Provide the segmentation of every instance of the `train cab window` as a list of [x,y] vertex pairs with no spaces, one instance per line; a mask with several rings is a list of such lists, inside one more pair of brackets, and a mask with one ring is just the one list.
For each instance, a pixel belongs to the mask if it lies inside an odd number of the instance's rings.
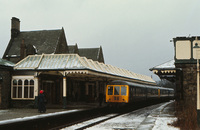
[[108,88],[108,95],[113,95],[113,87],[111,86],[109,87]]
[[122,86],[121,89],[121,95],[126,95],[126,91],[127,91],[126,87]]
[[119,86],[115,86],[114,93],[114,95],[119,95],[120,91],[120,87]]

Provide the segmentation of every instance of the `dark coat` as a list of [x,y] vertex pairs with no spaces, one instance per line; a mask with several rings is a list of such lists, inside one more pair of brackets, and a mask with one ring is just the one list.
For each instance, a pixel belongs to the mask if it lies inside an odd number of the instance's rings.
[[39,94],[38,99],[38,111],[41,112],[46,112],[46,108],[45,105],[46,99],[44,94]]

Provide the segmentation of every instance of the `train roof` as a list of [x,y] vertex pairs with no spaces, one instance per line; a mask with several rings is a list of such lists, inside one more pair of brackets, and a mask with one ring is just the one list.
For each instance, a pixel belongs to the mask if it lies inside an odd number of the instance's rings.
[[116,80],[109,82],[108,85],[126,85],[139,87],[146,88],[156,89],[165,90],[175,90],[172,88],[167,88],[161,87],[154,85],[143,84],[131,82],[119,80]]

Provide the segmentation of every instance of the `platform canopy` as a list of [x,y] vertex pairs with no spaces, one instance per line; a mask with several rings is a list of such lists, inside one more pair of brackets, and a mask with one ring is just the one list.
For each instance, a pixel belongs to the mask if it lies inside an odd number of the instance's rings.
[[0,58],[0,66],[4,66],[13,67],[15,64],[11,62]]
[[157,75],[162,79],[166,79],[174,82],[175,80],[176,72],[177,70],[174,63],[175,63],[175,60],[171,60],[166,62],[156,66],[152,68],[150,68],[150,71],[154,71],[152,72]]
[[137,74],[128,70],[123,69],[110,65],[109,65],[88,59],[85,57],[80,57],[79,55],[75,54],[43,54],[41,55],[30,55],[25,58],[19,62],[15,65],[14,70],[27,70],[46,71],[58,71],[64,75],[73,75],[77,74],[82,75],[80,74],[86,75],[90,75],[108,78],[111,78],[121,80],[129,80],[141,82],[145,82],[153,84],[155,84],[155,81],[150,77],[145,75]]

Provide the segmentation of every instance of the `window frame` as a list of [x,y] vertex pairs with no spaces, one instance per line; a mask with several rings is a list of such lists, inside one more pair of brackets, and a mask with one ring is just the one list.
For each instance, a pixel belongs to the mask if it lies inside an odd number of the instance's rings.
[[[14,76],[12,77],[11,86],[11,99],[14,100],[34,100],[35,98],[35,91],[34,93],[36,82],[34,76]],[[21,88],[21,93],[19,90],[19,86],[18,82],[21,80],[22,81]],[[17,83],[15,85],[14,82],[16,79]],[[25,89],[27,90],[28,94],[25,93]],[[23,95],[19,96],[19,93]],[[15,90],[14,89],[15,86]],[[14,94],[15,91],[15,95]]]

